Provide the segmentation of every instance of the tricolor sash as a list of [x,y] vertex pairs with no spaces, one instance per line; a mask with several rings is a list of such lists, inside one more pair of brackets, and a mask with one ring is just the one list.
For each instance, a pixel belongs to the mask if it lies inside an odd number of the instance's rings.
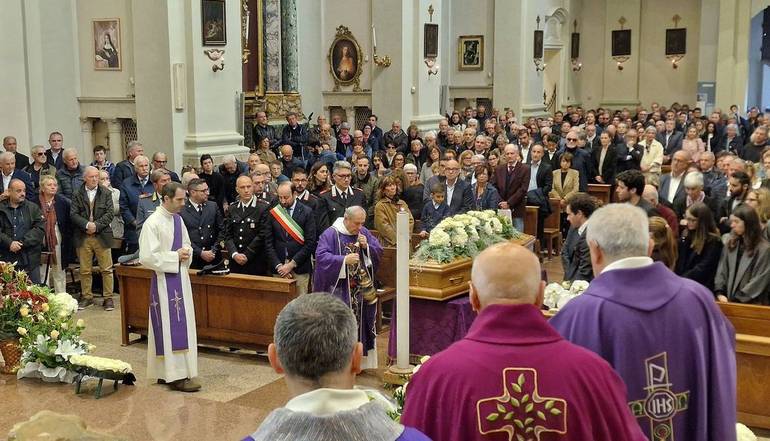
[[[183,299],[181,273],[163,273],[165,282],[170,324],[171,351],[189,350],[185,307]],[[160,308],[160,299],[157,281],[157,273],[153,271],[150,290],[151,301],[150,306],[150,315],[156,352],[156,356],[165,356],[163,328]],[[174,213],[174,236],[171,251],[176,251],[182,247],[181,217]]]
[[293,219],[285,208],[279,204],[270,210],[271,216],[283,227],[287,234],[300,244],[304,246],[304,231]]

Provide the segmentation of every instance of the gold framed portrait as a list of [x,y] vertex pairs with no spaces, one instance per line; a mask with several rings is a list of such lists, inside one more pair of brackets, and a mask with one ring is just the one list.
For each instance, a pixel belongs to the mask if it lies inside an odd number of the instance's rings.
[[471,35],[467,36],[458,36],[458,70],[483,70],[484,54],[484,39],[483,35]]
[[330,72],[335,84],[334,91],[339,91],[340,86],[353,85],[353,91],[360,91],[360,77],[362,70],[362,51],[357,41],[350,31],[346,26],[340,25],[337,29],[335,37],[329,49],[328,57]]
[[116,18],[98,19],[92,21],[93,25],[94,51],[94,70],[103,70],[122,71],[122,43],[120,31],[120,20]]

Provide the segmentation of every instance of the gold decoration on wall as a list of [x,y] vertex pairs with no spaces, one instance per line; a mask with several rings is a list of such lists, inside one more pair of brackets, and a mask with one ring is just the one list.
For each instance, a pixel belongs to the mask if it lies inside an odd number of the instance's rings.
[[337,27],[335,38],[329,48],[328,59],[330,72],[335,84],[333,91],[340,91],[340,86],[353,85],[353,91],[356,92],[360,91],[360,76],[362,72],[363,57],[360,46],[355,38],[346,26],[341,25]]
[[254,98],[256,99],[246,101],[245,106],[245,113],[248,118],[255,118],[257,112],[262,111],[266,112],[270,120],[281,121],[288,113],[293,112],[298,114],[299,119],[304,119],[305,115],[302,111],[301,97],[299,93],[285,93],[279,92],[275,93],[267,92],[264,96]]

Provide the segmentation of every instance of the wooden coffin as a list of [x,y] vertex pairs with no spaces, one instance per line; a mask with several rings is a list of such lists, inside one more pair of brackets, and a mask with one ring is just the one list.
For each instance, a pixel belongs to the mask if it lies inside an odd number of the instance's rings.
[[[454,298],[468,293],[472,261],[470,258],[463,258],[444,264],[410,262],[410,297],[431,300],[442,301]],[[522,245],[532,250],[535,242],[535,237],[525,234],[522,238],[512,240],[512,242]]]

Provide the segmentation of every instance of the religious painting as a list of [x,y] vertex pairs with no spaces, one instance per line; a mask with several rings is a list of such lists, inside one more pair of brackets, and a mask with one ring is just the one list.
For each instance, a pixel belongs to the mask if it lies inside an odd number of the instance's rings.
[[118,71],[122,70],[121,56],[122,48],[122,43],[120,31],[120,21],[117,17],[113,19],[101,19],[93,20],[94,44],[94,70],[109,70]]
[[430,23],[424,23],[424,58],[438,58],[438,24]]
[[339,91],[339,86],[354,84],[354,91],[359,91],[359,78],[361,74],[362,56],[362,52],[357,41],[347,27],[343,26],[338,26],[337,32],[329,50],[328,58],[331,74],[335,84],[335,91]]
[[484,43],[482,35],[473,35],[469,36],[459,36],[458,47],[458,70],[483,70]]
[[682,55],[686,54],[686,28],[666,29],[666,55]]
[[576,32],[571,34],[571,59],[578,59],[579,57],[580,45],[580,34]]
[[226,5],[225,0],[202,0],[201,6],[202,28],[202,44],[205,46],[219,46],[226,45],[226,24],[225,13]]
[[544,30],[534,30],[533,54],[533,58],[538,59],[542,59],[544,55]]
[[614,57],[627,56],[631,56],[631,30],[613,30],[611,43],[612,55]]

